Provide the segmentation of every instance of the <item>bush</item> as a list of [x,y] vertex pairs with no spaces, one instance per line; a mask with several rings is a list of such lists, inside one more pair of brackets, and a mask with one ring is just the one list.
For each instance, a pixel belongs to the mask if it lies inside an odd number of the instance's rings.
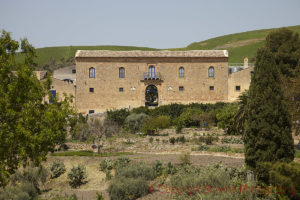
[[85,183],[86,181],[87,175],[86,168],[84,166],[80,165],[79,164],[76,168],[75,165],[68,174],[69,183],[71,187],[76,188]]
[[[289,197],[291,199],[300,199],[300,163],[292,162],[288,163],[278,162],[273,163],[267,162],[265,163],[259,163],[257,168],[256,169],[256,175],[258,180],[265,184],[280,187],[289,187],[288,190],[285,195]],[[294,190],[296,194],[292,195],[291,191]]]
[[194,150],[199,151],[206,151],[210,148],[208,146],[200,145]]
[[129,178],[136,178],[141,177],[145,179],[146,180],[151,180],[155,178],[156,176],[156,175],[153,169],[145,164],[143,163],[134,163],[136,164],[131,164],[121,168],[116,168],[115,175],[116,178],[122,177]]
[[131,133],[135,133],[141,130],[144,124],[148,119],[149,118],[146,114],[142,113],[138,114],[133,113],[128,116],[127,117],[125,120],[125,125],[124,125]]
[[21,170],[19,170],[14,174],[10,178],[13,185],[17,185],[19,183],[24,183],[24,187],[31,188],[27,185],[33,185],[38,193],[40,192],[40,186],[44,184],[47,180],[49,176],[50,175],[48,170],[42,166],[38,166],[40,167],[26,167],[25,169]]
[[148,193],[148,185],[146,180],[142,177],[134,178],[130,178],[120,177],[116,179],[113,179],[111,183],[108,188],[108,192],[111,200],[133,200],[138,198]]
[[117,168],[121,168],[125,167],[129,165],[131,161],[129,158],[125,157],[122,157],[118,158],[116,161],[115,159],[114,165],[113,165],[115,169]]
[[170,117],[168,116],[160,116],[156,117],[153,117],[148,120],[145,124],[143,128],[144,132],[147,134],[151,134],[155,132],[159,129],[164,129],[169,127],[171,123],[170,122]]
[[180,156],[181,165],[186,166],[187,165],[191,165],[191,158],[189,153],[186,153]]
[[16,185],[7,186],[2,190],[0,190],[0,200],[31,200],[35,199],[38,195],[38,192],[33,184],[28,182],[26,182]]
[[154,141],[153,137],[150,137],[149,139],[149,143],[153,143],[153,139]]
[[217,124],[219,128],[223,128],[226,132],[228,134],[238,134],[238,131],[236,130],[235,123],[235,118],[234,118],[238,109],[238,105],[236,104],[229,104],[217,113],[216,116],[218,122]]
[[152,167],[154,172],[155,172],[156,176],[158,176],[162,175],[163,169],[164,169],[163,166],[162,162],[158,160],[156,160]]
[[101,160],[99,166],[100,171],[106,172],[108,170],[112,170],[113,168],[114,163],[113,162],[111,159],[106,158],[106,159]]
[[174,145],[176,141],[177,140],[173,137],[171,137],[170,139],[169,137],[169,142]]
[[107,111],[107,119],[117,123],[120,127],[124,125],[125,119],[129,116],[130,112],[126,109],[120,109],[118,110],[111,110]]
[[223,137],[221,140],[222,143],[225,144],[223,143],[238,144],[243,144],[243,140],[240,138],[236,138],[232,137],[228,138],[229,137]]
[[185,137],[183,136],[179,136],[181,137],[176,138],[176,142],[178,142],[185,143],[186,141]]
[[52,173],[51,178],[56,178],[63,174],[66,170],[64,163],[58,160],[54,161],[50,166],[50,170]]

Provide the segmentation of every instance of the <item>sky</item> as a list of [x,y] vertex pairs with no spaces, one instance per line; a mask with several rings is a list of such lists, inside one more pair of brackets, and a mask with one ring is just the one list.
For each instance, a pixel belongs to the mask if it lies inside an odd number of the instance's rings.
[[108,45],[142,46],[156,48],[175,48],[184,47],[193,42],[197,42],[223,35],[254,30],[296,25],[300,25],[300,0],[187,0],[74,0],[0,0],[0,28],[12,33],[12,38],[17,39],[27,37],[30,43],[37,48],[53,46]]

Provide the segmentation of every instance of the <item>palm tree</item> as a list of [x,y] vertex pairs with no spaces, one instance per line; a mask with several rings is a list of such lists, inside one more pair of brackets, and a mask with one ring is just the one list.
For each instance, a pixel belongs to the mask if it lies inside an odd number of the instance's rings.
[[239,107],[234,117],[235,121],[234,120],[234,125],[239,134],[243,134],[244,130],[245,120],[246,122],[245,109],[246,104],[247,106],[248,96],[248,90],[246,90],[238,97],[238,101]]

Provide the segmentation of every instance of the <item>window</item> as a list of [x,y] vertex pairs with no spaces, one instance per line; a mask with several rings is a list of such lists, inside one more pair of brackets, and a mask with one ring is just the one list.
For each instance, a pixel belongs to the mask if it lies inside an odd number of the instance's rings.
[[236,91],[240,91],[241,87],[240,89],[240,86],[236,86]]
[[125,78],[125,69],[122,67],[120,67],[119,70],[119,78]]
[[214,86],[210,86],[209,88],[212,92],[214,90]]
[[155,68],[152,64],[149,68],[149,78],[155,78]]
[[72,69],[72,73],[75,74],[76,73],[76,69]]
[[208,74],[209,77],[214,77],[214,67],[209,67]]
[[179,70],[179,78],[184,78],[184,67],[180,67]]
[[93,114],[94,112],[94,110],[89,110],[89,114]]
[[95,68],[91,67],[90,69],[89,67],[89,78],[95,78]]
[[179,91],[183,91],[184,89],[184,87],[183,86],[179,86]]
[[94,92],[94,88],[89,88],[89,90],[92,94]]
[[119,88],[119,92],[123,92],[125,90],[122,88],[123,87]]

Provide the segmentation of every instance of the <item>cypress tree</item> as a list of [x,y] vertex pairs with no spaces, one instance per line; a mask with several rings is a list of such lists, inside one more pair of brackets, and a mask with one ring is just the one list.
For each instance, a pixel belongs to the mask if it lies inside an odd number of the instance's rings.
[[291,123],[287,105],[286,105],[280,83],[280,74],[275,62],[274,56],[268,48],[262,47],[257,52],[254,73],[249,90],[249,98],[245,110],[246,118],[244,139],[245,147],[245,163],[251,168],[255,169],[255,168],[259,162],[273,162],[277,161],[284,162],[291,162],[294,158],[294,154],[293,141],[291,131]]

